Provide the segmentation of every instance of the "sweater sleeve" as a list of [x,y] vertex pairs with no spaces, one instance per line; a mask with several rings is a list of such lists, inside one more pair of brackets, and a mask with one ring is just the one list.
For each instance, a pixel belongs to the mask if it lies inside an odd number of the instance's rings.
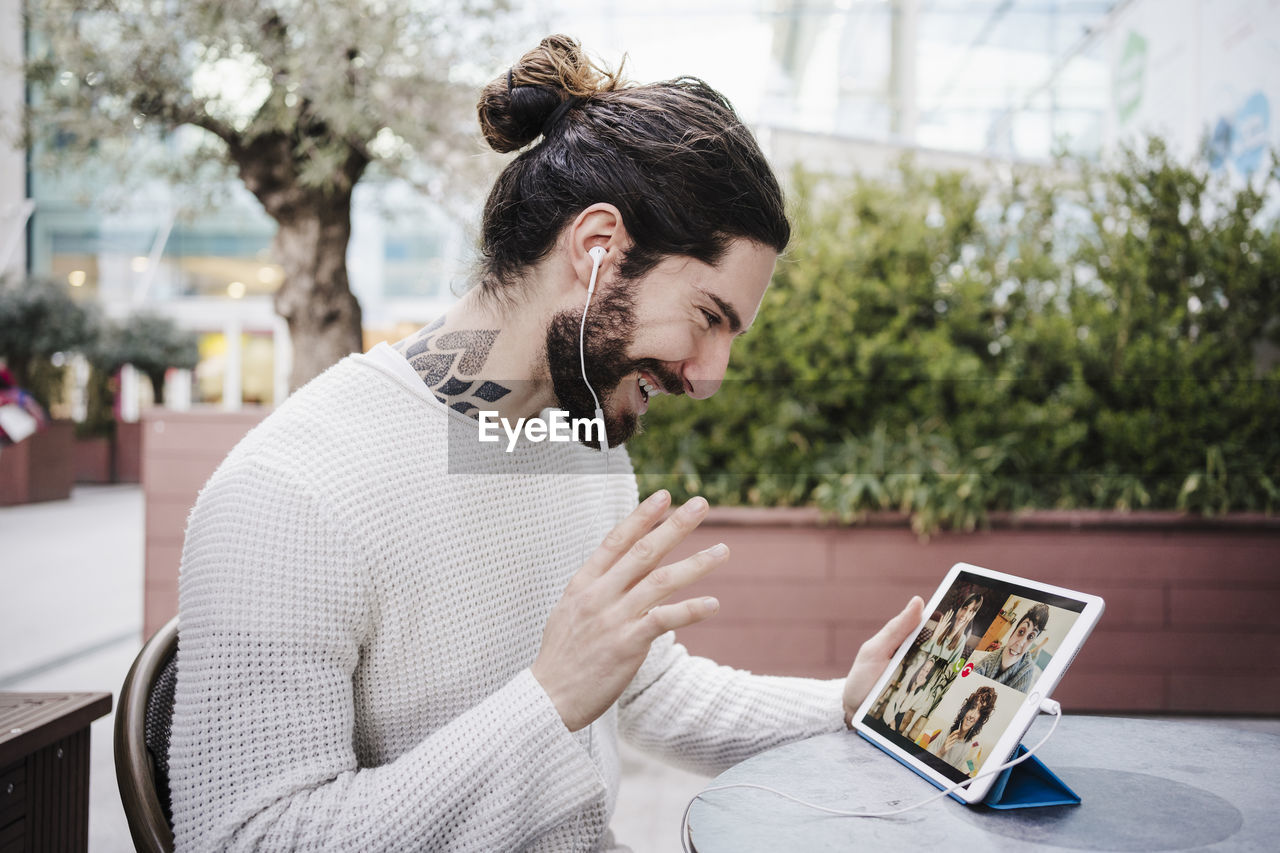
[[619,701],[619,728],[624,737],[638,747],[659,754],[671,763],[712,776],[764,750],[810,736],[844,729],[842,699],[843,681],[755,675],[690,655],[669,632],[655,641],[643,665]]
[[239,459],[209,481],[190,519],[181,573],[178,678],[170,756],[173,815],[177,850],[517,850],[539,836],[562,834],[578,814],[603,799],[604,783],[592,762],[565,727],[548,697],[526,668],[502,687],[386,765],[362,768],[356,759],[353,679],[376,607],[360,560],[318,498],[269,467]]

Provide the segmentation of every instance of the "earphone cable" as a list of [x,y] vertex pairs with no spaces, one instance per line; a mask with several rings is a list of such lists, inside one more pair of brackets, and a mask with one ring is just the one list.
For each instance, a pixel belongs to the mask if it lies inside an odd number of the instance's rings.
[[579,344],[580,369],[583,380],[595,403],[595,416],[600,426],[601,434],[601,450],[604,456],[604,469],[601,486],[600,498],[597,502],[596,512],[589,527],[580,557],[580,565],[585,562],[589,546],[595,539],[596,530],[604,507],[609,467],[609,448],[603,412],[599,399],[587,376],[585,365],[585,323],[598,276],[601,257],[593,257],[593,265],[587,298],[580,321]]
[[[580,321],[579,344],[580,368],[582,377],[595,403],[595,416],[601,432],[601,447],[604,457],[604,468],[596,511],[588,528],[587,536],[584,540],[579,565],[585,564],[586,557],[591,543],[595,541],[597,528],[604,508],[609,469],[609,447],[603,412],[599,399],[587,376],[585,368],[585,322],[594,291],[603,254],[598,255],[592,254],[593,265],[587,298]],[[594,758],[594,722],[588,725],[588,756]]]

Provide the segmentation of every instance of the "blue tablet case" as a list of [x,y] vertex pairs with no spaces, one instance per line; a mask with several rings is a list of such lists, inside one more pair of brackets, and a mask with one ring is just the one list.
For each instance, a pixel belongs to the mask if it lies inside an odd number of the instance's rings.
[[[1001,809],[1011,809],[1044,806],[1075,805],[1081,804],[1081,798],[1056,776],[1046,765],[1033,755],[1024,762],[1006,769],[998,776],[982,803],[990,808]],[[1028,752],[1020,743],[1012,758],[1016,758]]]
[[[996,809],[1014,809],[1046,806],[1079,805],[1082,799],[1045,766],[1034,754],[1028,760],[1007,769],[997,776],[995,782],[982,802],[985,806]],[[859,735],[940,789],[945,787],[929,777],[919,773],[914,767],[895,754],[886,750],[877,742],[858,730]],[[1025,746],[1019,744],[1012,758],[1017,758],[1027,752]],[[953,793],[948,796],[967,805],[964,800]]]

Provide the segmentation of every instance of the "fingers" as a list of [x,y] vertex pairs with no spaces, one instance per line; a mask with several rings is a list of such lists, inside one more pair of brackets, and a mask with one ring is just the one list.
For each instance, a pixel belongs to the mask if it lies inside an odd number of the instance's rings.
[[664,522],[651,532],[635,541],[607,574],[605,579],[613,590],[617,592],[628,589],[650,573],[662,558],[700,524],[707,512],[708,504],[703,497],[694,497],[669,516]]
[[654,607],[638,622],[642,640],[646,645],[668,631],[676,630],[709,618],[719,611],[719,602],[710,596],[682,601],[673,604]]
[[583,573],[596,578],[610,569],[621,555],[625,553],[652,528],[670,503],[670,494],[664,488],[651,495],[608,533],[583,566]]
[[723,542],[677,562],[656,568],[646,574],[624,595],[623,608],[629,614],[640,614],[650,610],[676,592],[700,579],[728,559],[729,549]]

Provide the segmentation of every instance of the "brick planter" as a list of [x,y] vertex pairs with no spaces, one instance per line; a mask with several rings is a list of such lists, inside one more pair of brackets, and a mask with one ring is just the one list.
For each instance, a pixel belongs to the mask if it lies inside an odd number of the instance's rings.
[[114,437],[76,438],[74,446],[74,472],[75,482],[96,484],[115,483],[141,483],[141,444],[142,424],[116,421]]
[[[1280,660],[1270,653],[1280,642],[1280,519],[1255,516],[1203,519],[1170,513],[1047,512],[995,517],[988,532],[940,534],[922,543],[901,517],[878,517],[855,529],[826,526],[816,511],[717,508],[680,549],[678,557],[724,540],[733,551],[730,562],[690,592],[718,596],[723,607],[715,619],[679,633],[691,652],[757,672],[832,677],[844,676],[861,642],[915,594],[929,595],[951,564],[962,561],[1098,594],[1107,600],[1107,612],[1056,694],[1069,710],[1280,714]],[[233,413],[199,410],[185,413],[151,412],[143,418],[143,483],[146,496],[146,634],[155,630],[176,612],[178,567],[186,518],[200,488],[233,444],[266,414],[265,409]]]
[[86,438],[76,438],[74,444],[74,478],[76,483],[103,484],[112,482],[112,439],[104,436]]
[[239,412],[226,412],[213,408],[198,408],[185,412],[174,412],[162,409],[147,410],[139,423],[140,471],[145,503],[145,576],[143,637],[149,637],[177,612],[177,580],[186,519],[202,487],[233,446],[268,413],[264,408],[247,409]]
[[731,509],[717,509],[681,547],[681,556],[724,540],[732,550],[730,562],[690,591],[718,597],[722,608],[715,620],[681,631],[681,640],[694,652],[727,664],[770,673],[836,677],[845,675],[860,644],[915,594],[929,596],[949,566],[962,561],[1100,595],[1107,601],[1107,612],[1054,695],[1072,710],[1280,714],[1280,660],[1268,653],[1280,640],[1280,518],[1233,516],[1213,520],[1166,513],[1042,512],[994,517],[989,532],[940,534],[922,543],[899,517],[881,517],[855,529],[823,526],[816,511]]
[[74,425],[69,421],[52,421],[46,429],[36,433],[19,443],[0,450],[0,506],[65,499],[70,496],[75,474]]
[[142,431],[142,424],[138,422],[133,423],[117,421],[113,449],[113,481],[119,483],[141,483]]

